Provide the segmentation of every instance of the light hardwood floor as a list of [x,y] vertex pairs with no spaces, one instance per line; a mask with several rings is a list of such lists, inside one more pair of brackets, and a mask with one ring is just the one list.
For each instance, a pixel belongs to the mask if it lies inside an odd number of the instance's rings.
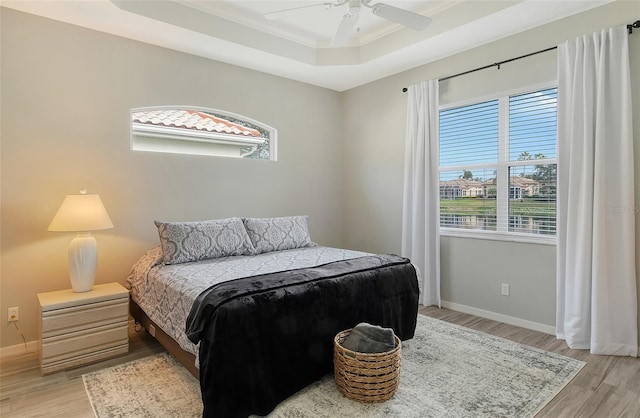
[[38,354],[34,352],[3,358],[0,364],[0,418],[30,418],[41,417],[51,418],[55,417],[66,418],[93,418],[94,414],[87,396],[81,376],[86,373],[137,359],[165,351],[163,347],[152,337],[144,332],[134,332],[132,321],[129,326],[130,344],[129,354],[89,365],[41,377],[39,366]]
[[[569,350],[562,341],[556,340],[553,336],[449,310],[432,307],[423,308],[419,311],[423,314],[531,346],[565,355],[588,363],[579,374],[536,417],[591,417],[596,418],[625,417],[640,418],[640,359],[625,357],[601,356],[590,355],[585,350]],[[84,388],[82,374],[147,356],[164,350],[153,338],[144,333],[136,333],[130,329],[130,354],[88,366],[47,376],[40,376],[36,353],[30,353],[2,359],[0,366],[0,417],[57,417],[74,418],[94,417]]]

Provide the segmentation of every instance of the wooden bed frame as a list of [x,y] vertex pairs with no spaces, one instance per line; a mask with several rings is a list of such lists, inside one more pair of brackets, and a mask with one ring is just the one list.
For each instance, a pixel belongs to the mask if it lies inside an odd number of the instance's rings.
[[138,304],[130,299],[130,312],[136,323],[142,325],[151,336],[152,336],[188,370],[194,376],[199,379],[199,369],[195,366],[196,359],[195,355],[182,349],[178,343],[173,338],[167,334],[155,323],[151,320]]

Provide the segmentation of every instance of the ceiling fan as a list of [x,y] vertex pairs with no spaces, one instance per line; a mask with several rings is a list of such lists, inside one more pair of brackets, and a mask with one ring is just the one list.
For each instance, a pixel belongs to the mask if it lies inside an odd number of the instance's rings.
[[348,12],[342,17],[332,41],[331,47],[342,47],[346,45],[358,20],[360,11],[362,6],[370,9],[373,14],[388,20],[398,23],[415,30],[423,30],[431,23],[432,19],[428,17],[403,9],[383,3],[370,4],[372,0],[336,0],[336,3],[322,3],[304,6],[288,9],[267,13],[264,15],[266,19],[275,20],[299,15],[320,10],[326,10],[345,5],[348,7]]

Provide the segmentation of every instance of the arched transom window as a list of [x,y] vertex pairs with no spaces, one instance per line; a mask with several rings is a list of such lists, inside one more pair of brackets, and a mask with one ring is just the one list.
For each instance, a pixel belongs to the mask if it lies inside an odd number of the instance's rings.
[[197,107],[175,106],[132,108],[131,115],[132,149],[138,151],[145,151],[171,153],[205,155],[255,159],[276,160],[276,129],[265,124],[243,116],[220,110]]

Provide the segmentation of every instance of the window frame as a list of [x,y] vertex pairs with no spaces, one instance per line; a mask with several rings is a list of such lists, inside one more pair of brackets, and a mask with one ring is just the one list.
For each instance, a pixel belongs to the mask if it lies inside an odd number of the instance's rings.
[[[441,167],[438,162],[438,173],[452,171],[495,169],[497,173],[496,178],[496,230],[471,229],[446,227],[440,226],[440,236],[500,241],[530,243],[549,245],[557,245],[557,235],[521,233],[509,231],[509,167],[552,164],[558,164],[556,151],[556,157],[537,160],[520,160],[510,161],[509,150],[509,97],[548,89],[557,88],[557,80],[552,80],[496,93],[440,105],[438,109],[438,115],[444,110],[495,100],[499,100],[498,160],[495,162]],[[505,218],[507,222],[499,222]],[[557,136],[556,138],[556,149],[557,151]],[[440,203],[437,210],[440,211]]]

